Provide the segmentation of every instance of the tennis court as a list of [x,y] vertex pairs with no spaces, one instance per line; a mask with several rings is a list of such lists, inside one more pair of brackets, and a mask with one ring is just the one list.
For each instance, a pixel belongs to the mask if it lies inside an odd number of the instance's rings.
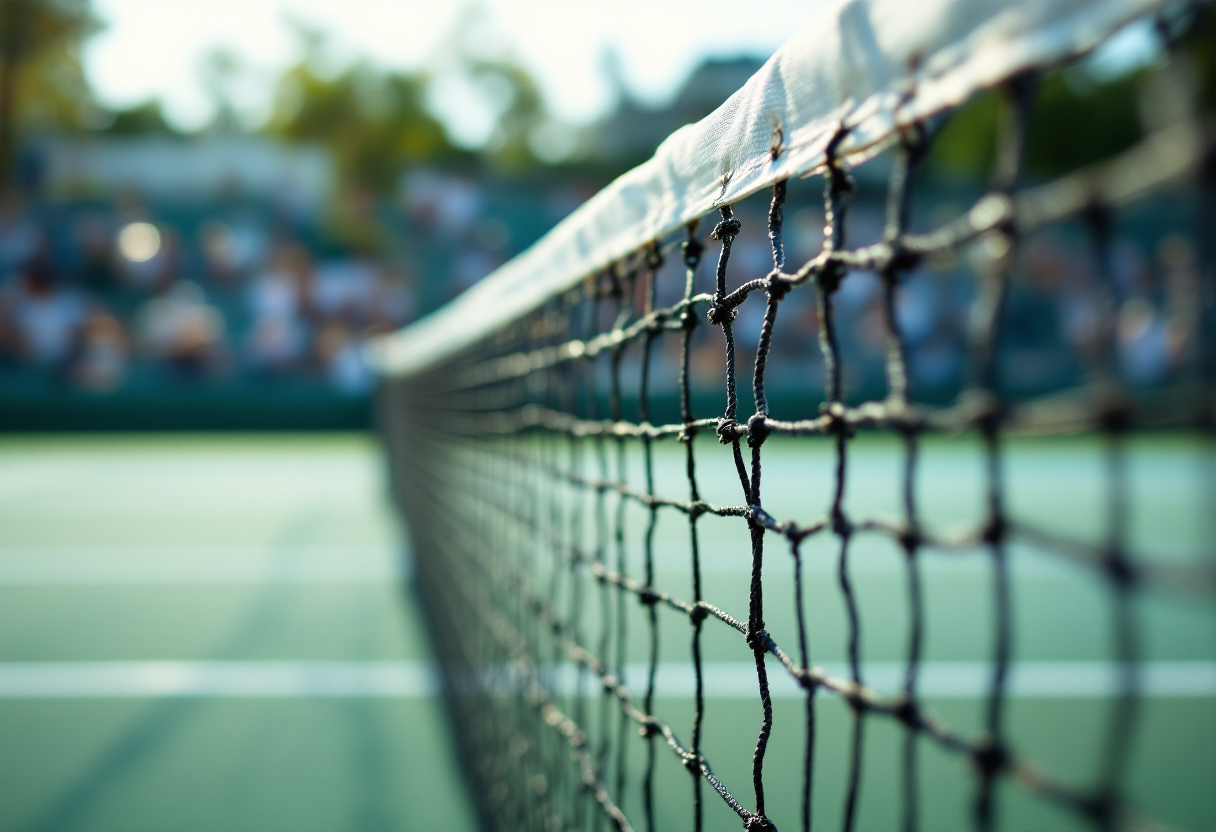
[[[595,122],[563,152],[521,64],[475,58],[472,14],[465,76],[391,75],[402,118],[383,114],[387,167],[322,106],[342,178],[311,221],[351,237],[334,249],[356,265],[317,265],[294,243],[236,280],[236,232],[208,224],[198,233],[227,300],[265,312],[237,352],[199,286],[160,272],[138,347],[165,364],[165,395],[249,373],[268,402],[297,389],[275,378],[322,378],[375,411],[368,434],[0,437],[0,830],[379,829],[665,832],[669,830],[983,832],[1216,830],[1216,131],[1216,11],[1205,0],[844,0],[826,4],[764,62],[723,88],[694,73],[688,87],[706,107],[620,170],[597,167],[598,132],[627,134],[656,114],[619,92],[622,121]],[[54,323],[51,273],[28,252],[13,300],[0,296],[0,348],[39,365],[44,382],[116,391],[126,374],[121,322],[99,317],[94,365],[82,358],[83,321]],[[419,113],[481,81],[502,110],[480,157],[446,154]],[[527,198],[482,201],[479,179],[522,195],[544,180],[551,230],[514,250],[508,215],[542,221]],[[133,265],[156,258],[162,232],[127,209],[122,232],[150,242],[123,256]],[[307,56],[283,90],[303,114],[319,37],[304,32]],[[302,233],[304,215],[284,206],[273,235]],[[376,229],[407,210],[403,245]],[[409,304],[412,291],[448,301],[434,309]],[[360,63],[338,79],[368,91]],[[36,355],[31,332],[63,332]],[[530,185],[528,163],[554,163]]]
[[[0,828],[18,830],[475,828],[412,592],[403,590],[399,534],[388,510],[376,446],[367,436],[8,438],[0,446],[0,776],[6,784]],[[1012,554],[1016,629],[1010,720],[1019,751],[1065,781],[1083,783],[1097,775],[1113,688],[1105,593],[1088,574],[1021,547]],[[1207,829],[1216,808],[1216,618],[1203,600],[1148,593],[1136,606],[1144,631],[1145,689],[1128,781],[1135,804],[1151,817],[1182,828]],[[982,555],[924,554],[927,618],[922,690],[928,707],[954,728],[978,733],[991,646],[990,575]],[[1134,541],[1165,559],[1197,558],[1208,532],[1202,445],[1186,436],[1163,434],[1135,441],[1130,454]],[[1014,440],[1008,452],[1011,512],[1051,528],[1100,530],[1103,518],[1101,448],[1095,439]],[[760,710],[750,652],[729,630],[706,627],[705,753],[724,782],[746,796]],[[907,616],[904,566],[897,546],[860,536],[852,554],[867,681],[890,693],[900,686]],[[962,437],[926,445],[921,478],[925,523],[939,529],[974,516],[981,478],[977,443]],[[802,691],[774,682],[774,734],[765,771],[769,813],[778,826],[795,828],[801,799]],[[771,510],[779,517],[816,514],[830,494],[831,444],[766,446]],[[846,635],[833,549],[804,545],[807,625],[815,662],[843,675]],[[857,829],[888,829],[897,824],[901,727],[868,720]],[[814,820],[821,829],[838,826],[845,785],[850,715],[838,699],[819,697]],[[734,523],[703,524],[704,595],[736,616],[746,613],[750,549]],[[851,455],[849,511],[859,516],[897,514],[900,450],[894,440],[862,436]],[[965,762],[922,742],[922,817],[927,829],[968,829],[972,778]],[[685,734],[691,721],[688,621],[661,611],[657,714]],[[792,557],[774,544],[765,565],[769,633],[790,642]],[[688,775],[676,758],[657,758],[657,829],[688,826]],[[663,520],[656,531],[657,583],[676,592],[687,579],[686,525]],[[1008,785],[1002,829],[1070,829],[1078,821],[1024,797]],[[730,453],[706,440],[700,465],[707,499],[728,500]],[[644,609],[633,604],[626,682],[637,696],[645,687]],[[682,450],[674,443],[655,445],[657,488],[683,477]],[[645,744],[633,740],[624,808],[639,808]],[[735,814],[711,802],[705,828],[736,829]],[[595,603],[588,602],[587,628],[593,633]],[[639,543],[626,556],[640,569]]]
[[0,828],[7,830],[262,829],[475,829],[458,775],[413,605],[400,580],[398,532],[383,499],[375,446],[367,436],[251,437],[7,438],[0,442],[0,799]]

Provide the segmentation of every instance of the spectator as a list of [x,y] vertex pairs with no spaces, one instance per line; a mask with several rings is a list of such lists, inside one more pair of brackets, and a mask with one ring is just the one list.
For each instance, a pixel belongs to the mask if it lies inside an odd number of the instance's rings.
[[1168,328],[1163,314],[1145,297],[1133,297],[1123,303],[1118,312],[1116,327],[1119,357],[1125,375],[1133,384],[1144,385],[1158,384],[1166,380],[1170,370],[1171,354]]
[[307,347],[307,333],[304,323],[297,318],[285,316],[265,316],[255,320],[246,342],[247,352],[250,364],[256,372],[277,375],[289,374],[299,368]]
[[249,292],[249,304],[253,320],[246,346],[249,363],[258,372],[277,374],[289,373],[299,368],[308,348],[307,318],[312,304],[312,267],[307,251],[292,245],[276,253],[267,269],[254,280]]
[[73,365],[71,374],[76,384],[81,388],[97,392],[109,391],[120,387],[126,375],[128,355],[128,346],[125,332],[119,320],[104,309],[98,309],[89,314],[82,327],[79,350]]
[[73,230],[74,243],[79,253],[79,275],[85,287],[90,290],[105,293],[117,288],[119,283],[113,242],[116,236],[114,217],[95,212],[87,212],[77,218]]
[[287,246],[275,253],[266,269],[255,278],[251,287],[249,297],[250,310],[255,318],[270,317],[303,317],[311,303],[312,273],[311,259],[307,251],[298,246]]
[[213,281],[222,284],[232,283],[239,277],[240,261],[238,255],[235,237],[228,225],[216,220],[211,220],[201,226],[198,233],[199,244],[209,276]]
[[322,327],[317,339],[317,356],[327,381],[333,389],[346,395],[359,395],[368,392],[373,387],[374,375],[364,356],[365,339],[354,337],[350,327],[343,321],[336,319],[328,322]]
[[219,362],[225,325],[223,317],[219,310],[207,303],[202,290],[197,284],[189,281],[178,281],[161,297],[148,302],[141,311],[140,320],[142,338],[147,349],[155,357],[165,361],[179,373],[187,377],[198,377],[215,369]]
[[260,224],[250,218],[241,218],[231,223],[214,219],[203,223],[198,232],[199,245],[210,277],[221,284],[233,284],[243,275],[260,264],[264,258],[267,240],[265,231]]
[[6,194],[0,194],[0,281],[34,258],[39,246],[40,237],[37,227],[24,215],[20,198],[14,191]]
[[47,263],[38,258],[24,267],[14,283],[5,291],[0,302],[0,341],[13,356],[34,364],[57,368],[62,367],[72,354],[84,314],[84,304],[77,294],[59,287]]
[[408,275],[389,269],[381,270],[381,275],[372,300],[370,312],[373,324],[391,330],[403,326],[414,318],[416,313],[414,293]]
[[456,237],[469,230],[481,211],[483,196],[477,183],[464,178],[444,176],[434,171],[424,169],[411,171],[405,178],[403,184],[404,198],[407,208],[416,221],[423,225],[436,228],[447,236]]
[[372,313],[380,276],[378,267],[368,259],[333,259],[322,263],[316,269],[313,294],[314,308],[320,314],[327,317],[340,316],[352,322],[363,323],[369,319]]

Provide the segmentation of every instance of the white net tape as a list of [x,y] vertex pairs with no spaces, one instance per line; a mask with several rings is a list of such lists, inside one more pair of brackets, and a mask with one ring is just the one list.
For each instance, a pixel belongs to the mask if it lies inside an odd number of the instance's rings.
[[733,203],[785,179],[813,172],[824,163],[827,144],[842,126],[849,128],[836,157],[855,165],[882,151],[901,128],[961,104],[976,93],[1028,69],[1049,67],[1090,51],[1130,21],[1168,5],[1168,0],[848,0],[834,3],[781,48],[741,89],[701,122],[679,129],[660,145],[652,159],[616,179],[527,250],[435,314],[374,344],[371,355],[380,372],[401,377],[434,366],[529,312],[592,273],[721,205]]

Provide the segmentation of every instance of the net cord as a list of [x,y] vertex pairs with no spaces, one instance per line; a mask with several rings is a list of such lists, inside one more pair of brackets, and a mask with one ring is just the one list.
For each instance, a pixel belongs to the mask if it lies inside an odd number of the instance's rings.
[[786,180],[822,170],[830,155],[848,166],[857,166],[897,142],[904,131],[1028,70],[1045,70],[1091,51],[1129,22],[1180,5],[1179,0],[968,0],[837,0],[784,45],[742,88],[702,121],[682,128],[661,144],[654,157],[610,184],[528,249],[439,311],[397,333],[377,339],[369,348],[370,362],[384,375],[406,376],[433,368],[503,329],[587,277],[717,209]]

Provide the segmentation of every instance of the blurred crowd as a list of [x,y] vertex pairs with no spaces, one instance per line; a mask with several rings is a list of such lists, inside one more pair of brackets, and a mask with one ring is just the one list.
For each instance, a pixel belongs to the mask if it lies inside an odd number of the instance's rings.
[[[270,206],[239,202],[210,208],[154,208],[129,194],[102,201],[31,205],[11,195],[0,204],[0,378],[7,389],[39,385],[99,392],[187,385],[253,389],[279,384],[362,396],[374,383],[363,349],[369,338],[407,323],[481,279],[587,196],[570,185],[502,195],[473,179],[421,170],[405,178],[396,208],[397,248],[340,245]],[[1026,239],[1007,301],[1001,355],[1003,380],[1012,393],[1039,393],[1076,383],[1113,353],[1119,372],[1134,385],[1168,382],[1184,368],[1194,326],[1194,254],[1185,238],[1151,238],[1151,223],[1137,223],[1144,240],[1116,238],[1109,249],[1118,298],[1113,334],[1101,333],[1102,281],[1083,233],[1067,227]],[[968,331],[983,246],[924,264],[902,285],[896,310],[913,382],[925,394],[949,396],[968,382]],[[876,275],[860,272],[845,281],[835,299],[847,384],[857,395],[882,395],[887,340],[881,285]],[[772,389],[807,390],[822,384],[814,292],[795,292],[782,304],[770,372]],[[744,227],[730,262],[731,283],[763,275],[772,267],[761,199],[739,205]],[[789,206],[785,237],[790,264],[814,257],[822,243],[823,213],[814,203]],[[849,214],[848,243],[860,245],[880,239],[882,203],[860,199]],[[720,380],[720,345],[707,338],[694,355],[693,369],[710,389]],[[748,302],[740,310],[736,331],[743,361],[759,332],[764,304]],[[674,274],[658,284],[679,293],[683,278]],[[353,212],[354,223],[372,225],[376,217]],[[675,372],[677,353],[658,357]]]
[[269,384],[363,395],[374,383],[363,349],[371,337],[403,325],[450,300],[522,249],[593,193],[597,186],[573,178],[519,181],[420,167],[407,171],[394,194],[377,197],[352,188],[306,204],[271,194],[206,198],[194,193],[145,199],[136,188],[117,189],[102,198],[28,199],[11,192],[0,200],[0,383],[6,391],[74,389],[98,392],[158,389],[166,385],[258,389]]
[[[1186,236],[1157,233],[1155,221],[1172,209],[1149,205],[1146,216],[1133,218],[1106,248],[1115,303],[1110,315],[1111,331],[1102,331],[1109,288],[1084,227],[1060,226],[1024,238],[1005,302],[999,358],[1001,385],[1012,395],[1038,395],[1070,386],[1109,369],[1133,387],[1151,387],[1179,380],[1196,367],[1198,277],[1194,248]],[[905,277],[897,293],[895,313],[911,378],[919,397],[949,399],[970,382],[975,369],[969,348],[978,287],[990,253],[980,244],[926,262]],[[853,271],[834,296],[836,334],[841,350],[846,391],[851,400],[885,396],[888,331],[882,283],[873,272]],[[781,303],[768,370],[769,390],[822,390],[824,373],[819,342],[820,323],[815,291],[791,292]],[[733,247],[728,272],[728,286],[761,277],[773,269],[764,199],[753,199],[735,206],[744,228]],[[820,253],[824,216],[817,204],[787,205],[784,239],[789,271]],[[857,200],[851,208],[845,234],[850,247],[880,241],[885,213],[880,199]],[[706,390],[720,387],[723,361],[721,341],[705,327],[694,342],[691,368]],[[740,306],[735,326],[739,362],[749,367],[764,315],[763,295]],[[927,228],[944,223],[966,209],[944,198],[917,220]],[[671,291],[661,302],[676,303],[682,288],[679,258],[670,257],[658,285]],[[675,339],[660,357],[659,377],[676,377],[680,355]],[[702,269],[700,291],[711,291],[712,270]]]
[[307,239],[269,211],[250,205],[159,214],[135,198],[34,208],[11,194],[0,206],[0,371],[10,384],[49,384],[101,391],[179,384],[248,386],[275,383],[322,386],[344,394],[365,394],[373,381],[362,348],[370,336],[406,324],[416,313],[410,276],[368,253]]

